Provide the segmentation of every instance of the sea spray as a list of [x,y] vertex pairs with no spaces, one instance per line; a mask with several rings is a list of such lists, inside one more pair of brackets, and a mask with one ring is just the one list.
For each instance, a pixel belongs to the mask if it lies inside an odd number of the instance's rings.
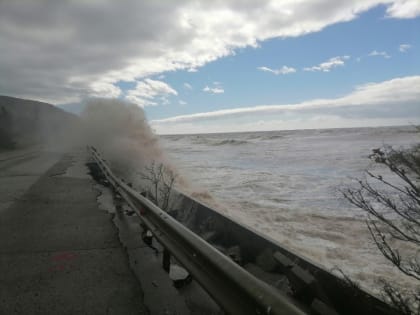
[[142,169],[153,161],[157,163],[169,164],[160,146],[158,137],[154,134],[147,121],[146,117],[142,108],[124,101],[115,99],[92,99],[87,102],[85,110],[82,114],[82,118],[85,123],[84,137],[87,142],[95,146],[103,153],[109,161],[118,171],[130,176],[137,171]]
[[114,171],[119,175],[138,186],[144,188],[147,184],[142,179],[145,169],[154,163],[156,165],[163,164],[167,170],[175,174],[176,178],[175,187],[182,192],[193,196],[210,204],[215,205],[209,193],[203,188],[197,188],[198,184],[191,185],[185,174],[179,174],[175,165],[160,145],[159,138],[153,131],[148,123],[146,116],[142,108],[130,103],[116,99],[105,99],[95,98],[86,102],[86,106],[82,116],[84,123],[84,128],[80,135],[84,143],[95,146],[101,152],[102,152]]

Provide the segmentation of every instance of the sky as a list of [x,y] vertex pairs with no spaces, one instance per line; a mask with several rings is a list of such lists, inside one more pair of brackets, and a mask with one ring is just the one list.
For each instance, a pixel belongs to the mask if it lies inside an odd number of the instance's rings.
[[0,0],[0,94],[49,102],[70,111],[78,111],[89,98],[119,98],[143,108],[153,129],[160,134],[223,132],[373,126],[420,124],[420,0],[351,0],[242,0],[116,1],[108,0],[76,1],[30,0],[14,1]]

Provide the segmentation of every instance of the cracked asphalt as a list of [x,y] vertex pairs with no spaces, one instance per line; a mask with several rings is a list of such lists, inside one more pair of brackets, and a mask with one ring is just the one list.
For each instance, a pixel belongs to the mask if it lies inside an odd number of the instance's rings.
[[92,180],[73,167],[75,157],[57,152],[51,152],[34,149],[30,150],[0,154],[0,314],[147,314],[148,310],[142,301],[143,293],[141,286],[130,266],[128,255],[118,239],[118,231],[112,222],[113,215],[98,208],[96,199],[98,192],[94,190]]

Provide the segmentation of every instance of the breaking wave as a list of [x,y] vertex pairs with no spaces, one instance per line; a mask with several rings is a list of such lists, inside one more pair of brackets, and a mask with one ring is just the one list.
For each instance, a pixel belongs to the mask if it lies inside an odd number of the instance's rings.
[[[85,109],[81,116],[84,123],[84,129],[80,131],[80,136],[82,143],[95,146],[101,152],[102,152],[114,171],[120,176],[131,182],[136,186],[143,186],[141,175],[146,166],[150,167],[152,163],[161,164],[176,177],[175,187],[190,194],[196,194],[210,202],[212,198],[205,189],[198,188],[197,185],[191,185],[187,174],[180,174],[177,168],[170,157],[162,147],[160,137],[156,136],[148,123],[143,109],[133,104],[117,99],[100,99],[98,98],[87,101]],[[171,137],[176,142],[184,137]]]

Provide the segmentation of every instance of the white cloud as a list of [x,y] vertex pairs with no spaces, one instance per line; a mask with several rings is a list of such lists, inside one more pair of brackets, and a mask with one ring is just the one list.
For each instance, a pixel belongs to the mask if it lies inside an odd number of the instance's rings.
[[187,102],[183,101],[184,100],[179,100],[179,104],[182,105],[187,105]]
[[184,88],[185,88],[189,90],[192,90],[193,89],[192,85],[186,82],[183,84]]
[[394,18],[414,18],[420,15],[420,1],[418,0],[404,0],[400,1],[395,1],[388,6],[387,11],[388,16]]
[[121,95],[122,92],[120,88],[108,82],[95,82],[90,86],[91,90],[90,96],[99,97],[111,98],[115,98]]
[[213,87],[205,86],[203,89],[203,91],[208,93],[215,94],[220,94],[224,93],[224,89],[221,87],[217,86]]
[[143,106],[157,105],[156,98],[159,97],[161,104],[166,105],[170,103],[167,96],[172,95],[178,95],[177,91],[175,90],[165,82],[150,79],[146,79],[143,81],[137,82],[135,89],[129,90],[127,93],[126,98],[140,106],[145,107]]
[[407,44],[403,44],[399,45],[399,51],[404,53],[405,52],[411,48],[411,45]]
[[284,66],[283,66],[279,69],[273,69],[263,66],[256,68],[261,71],[268,72],[272,73],[276,75],[282,74],[286,74],[295,73],[296,71],[296,69],[292,67]]
[[249,46],[258,47],[258,42],[277,37],[295,37],[319,31],[330,25],[355,19],[360,14],[380,4],[386,5],[388,18],[410,18],[420,15],[419,0],[362,0],[346,1],[324,0],[281,1],[275,0],[250,1],[228,0],[224,1],[190,0],[166,1],[164,5],[159,1],[147,1],[127,0],[122,4],[114,0],[92,1],[60,1],[48,0],[42,1],[22,0],[18,1],[0,1],[0,73],[5,74],[0,77],[0,92],[6,94],[60,103],[74,101],[97,92],[100,85],[107,84],[115,85],[119,80],[131,82],[164,72],[182,69],[191,72],[208,63],[234,53],[238,49]]
[[367,55],[373,57],[379,56],[382,56],[383,58],[388,59],[392,57],[386,52],[384,51],[380,51],[374,50]]
[[297,128],[305,128],[304,122],[315,122],[314,117],[323,117],[324,124],[319,124],[317,128],[328,127],[328,116],[333,121],[346,121],[354,126],[358,125],[356,121],[362,122],[366,125],[393,124],[420,123],[420,90],[416,87],[420,86],[420,76],[411,76],[375,83],[369,83],[357,87],[350,93],[342,97],[331,99],[317,99],[295,104],[269,105],[263,105],[251,107],[229,109],[179,116],[152,121],[152,126],[162,133],[174,132],[178,133],[187,132],[209,132],[204,129],[211,127],[212,132],[234,131],[247,130],[257,130],[250,127],[256,120],[275,121],[269,126],[274,127],[277,121],[277,129],[282,129],[293,125]]
[[344,55],[346,56],[341,56],[333,57],[326,61],[321,63],[318,65],[310,67],[306,67],[302,70],[306,71],[310,71],[314,72],[315,71],[328,72],[333,68],[340,66],[344,66],[346,60],[350,58],[350,56]]

